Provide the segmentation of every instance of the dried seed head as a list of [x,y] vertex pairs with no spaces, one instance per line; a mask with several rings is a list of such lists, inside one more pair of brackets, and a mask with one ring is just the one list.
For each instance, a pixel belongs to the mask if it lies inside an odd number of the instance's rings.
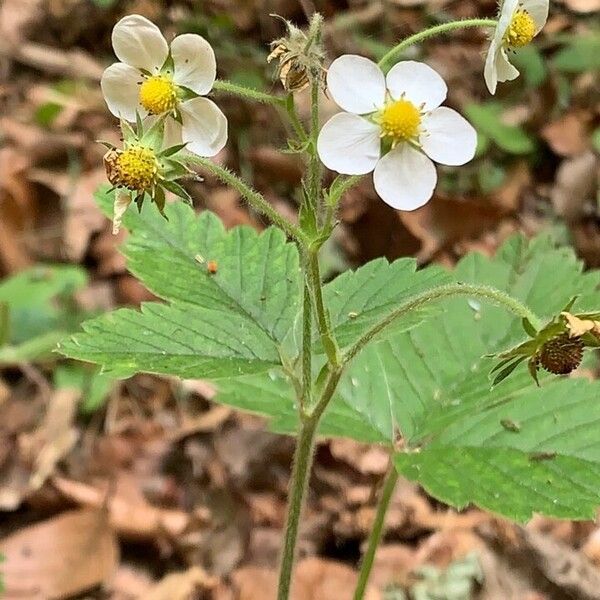
[[584,345],[582,341],[579,337],[571,337],[565,333],[551,339],[544,343],[539,353],[538,358],[539,362],[544,369],[549,372],[558,375],[565,375],[570,373],[580,366],[582,361]]
[[286,91],[291,92],[299,91],[307,87],[311,80],[322,80],[324,52],[320,40],[321,16],[313,18],[308,35],[285,19],[281,19],[286,25],[287,35],[274,41],[270,45],[271,52],[267,59],[269,63],[275,59],[279,62],[277,75]]

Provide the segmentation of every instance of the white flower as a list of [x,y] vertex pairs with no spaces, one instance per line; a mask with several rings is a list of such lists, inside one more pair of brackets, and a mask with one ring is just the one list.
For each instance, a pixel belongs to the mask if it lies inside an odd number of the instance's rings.
[[487,56],[484,73],[486,83],[490,93],[495,94],[498,82],[510,81],[516,79],[519,75],[519,71],[509,62],[507,52],[508,51],[528,45],[544,26],[548,18],[549,6],[549,0],[502,0],[499,16],[498,24],[494,31]]
[[203,37],[193,34],[185,34],[175,37],[170,46],[156,25],[140,15],[129,15],[120,20],[113,29],[112,40],[114,51],[120,61],[108,67],[102,77],[101,86],[108,108],[114,115],[129,121],[135,121],[137,111],[142,116],[167,114],[171,115],[165,122],[165,136],[170,146],[185,142],[189,150],[199,155],[208,157],[216,155],[225,145],[227,138],[227,119],[215,103],[203,96],[211,91],[216,77],[216,62],[213,49]]
[[344,55],[334,61],[328,71],[327,82],[330,95],[344,111],[333,116],[322,128],[318,141],[318,153],[325,166],[340,173],[351,175],[361,175],[374,171],[374,183],[376,191],[385,202],[396,209],[413,210],[423,206],[431,197],[437,182],[437,173],[432,160],[445,165],[462,165],[474,157],[477,139],[475,129],[453,109],[439,106],[446,99],[447,87],[441,76],[424,63],[409,61],[397,63],[386,76],[376,64],[366,58],[354,55]]

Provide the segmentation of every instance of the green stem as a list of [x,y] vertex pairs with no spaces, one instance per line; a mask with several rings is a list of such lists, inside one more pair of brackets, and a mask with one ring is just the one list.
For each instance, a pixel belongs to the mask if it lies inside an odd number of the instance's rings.
[[320,117],[319,119],[320,110],[319,103],[320,83],[319,78],[315,77],[311,83],[311,127],[310,136],[312,148],[311,151],[311,157],[309,187],[309,196],[316,214],[318,223],[319,203],[321,192],[321,185],[322,171],[321,162],[317,150],[317,145],[319,133]]
[[398,478],[398,473],[392,463],[387,474],[378,504],[374,522],[369,536],[367,549],[363,558],[360,569],[359,576],[353,599],[356,600],[362,600],[364,595],[373,564],[377,548],[380,542],[382,537],[385,518]]
[[288,600],[289,596],[300,520],[312,462],[318,418],[310,418],[302,423],[297,441],[290,483],[290,488],[288,502],[288,512],[285,530],[284,543],[280,567],[277,600]]
[[290,120],[290,122],[294,130],[300,141],[304,143],[308,141],[308,135],[298,116],[295,104],[294,97],[293,93],[289,93],[285,101],[285,107]]
[[328,314],[325,307],[323,299],[321,277],[318,256],[318,251],[309,251],[308,256],[308,270],[310,286],[314,300],[316,317],[322,342],[330,364],[334,367],[340,366],[340,354],[339,349],[331,328]]
[[385,54],[379,62],[380,67],[385,68],[388,63],[394,62],[405,49],[430,37],[446,33],[458,29],[474,27],[496,27],[497,23],[496,19],[483,18],[485,19],[468,19],[450,22],[437,25],[406,38]]
[[344,364],[351,360],[379,333],[397,319],[422,306],[445,298],[459,296],[467,296],[489,301],[505,308],[519,317],[528,319],[534,327],[539,330],[542,326],[541,320],[522,302],[504,292],[488,286],[456,283],[437,287],[429,290],[406,301],[366,332],[346,353],[343,358]]
[[308,243],[308,239],[301,229],[280,215],[266,200],[260,193],[253,189],[233,173],[227,169],[208,159],[189,153],[185,154],[185,161],[202,167],[213,174],[226,184],[237,190],[240,194],[255,210],[268,218],[273,223],[285,232],[291,238],[295,240],[305,247]]
[[250,88],[238,85],[228,81],[218,80],[214,82],[213,90],[215,91],[233,95],[244,99],[266,104],[281,106],[285,104],[285,99]]
[[303,308],[303,327],[302,350],[302,394],[300,402],[300,408],[303,415],[307,407],[311,406],[312,386],[312,306],[309,286],[305,283],[304,287]]

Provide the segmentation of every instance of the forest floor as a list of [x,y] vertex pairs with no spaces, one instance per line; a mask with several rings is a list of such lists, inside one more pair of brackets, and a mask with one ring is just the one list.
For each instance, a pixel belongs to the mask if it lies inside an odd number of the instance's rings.
[[[46,352],[11,357],[0,350],[0,550],[6,598],[60,598],[268,600],[274,596],[293,440],[270,433],[264,421],[211,403],[214,391],[208,383],[140,375],[108,389],[90,389],[75,367]],[[275,12],[302,25],[307,20],[297,0],[3,0],[0,4],[0,276],[7,278],[24,271],[47,283],[18,325],[17,337],[30,328],[50,336],[73,327],[73,311],[97,312],[153,298],[129,273],[118,249],[127,232],[112,236],[110,224],[94,203],[93,192],[106,179],[98,139],[118,140],[116,122],[107,111],[98,84],[103,70],[113,59],[109,31],[123,14],[140,12],[161,26],[169,37],[186,30],[203,34],[215,45],[221,76],[267,91],[279,90],[266,63],[269,42],[282,34],[282,23],[268,15]],[[558,0],[551,4],[551,18],[536,45],[517,58],[524,77],[489,98],[482,78],[484,35],[475,29],[431,41],[414,51],[439,70],[450,85],[449,104],[461,109],[485,135],[478,158],[464,169],[443,171],[435,199],[418,211],[398,214],[379,200],[367,180],[352,190],[342,202],[339,227],[323,263],[328,277],[377,257],[415,256],[421,264],[451,265],[472,249],[490,255],[513,232],[535,235],[543,230],[573,246],[588,268],[600,268],[599,156],[600,148],[600,0]],[[600,599],[600,528],[593,522],[568,522],[536,517],[523,528],[473,508],[460,513],[431,499],[417,485],[401,480],[392,501],[368,596],[372,600],[533,600]],[[350,600],[358,564],[374,515],[375,499],[389,460],[386,451],[342,439],[319,443],[301,535],[294,600]],[[315,2],[326,19],[326,43],[331,56],[352,52],[378,57],[398,38],[448,18],[493,16],[495,0],[320,0]],[[295,155],[282,153],[285,132],[272,108],[221,98],[230,123],[230,144],[216,159],[248,177],[278,210],[293,218],[301,165]],[[248,224],[260,229],[266,225],[243,206],[236,192],[210,180],[188,184],[198,210],[212,209],[227,225]],[[55,282],[44,263],[70,266]],[[303,92],[296,97],[300,112],[306,116],[308,99]],[[334,114],[334,104],[324,97],[323,114]]]

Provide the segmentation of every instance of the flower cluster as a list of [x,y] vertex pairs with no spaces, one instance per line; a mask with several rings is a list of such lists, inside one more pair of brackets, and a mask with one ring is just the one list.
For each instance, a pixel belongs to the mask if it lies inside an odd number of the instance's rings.
[[[442,105],[447,96],[447,87],[440,75],[423,62],[407,61],[396,63],[386,75],[377,64],[362,56],[344,55],[333,61],[327,73],[326,81],[328,93],[343,111],[333,116],[319,132],[316,150],[324,166],[345,175],[362,175],[373,172],[375,190],[385,202],[396,209],[413,210],[423,206],[432,197],[437,181],[436,163],[452,166],[464,165],[474,157],[477,143],[476,131],[458,112]],[[128,130],[124,149],[111,148],[105,158],[109,180],[129,193],[129,202],[135,200],[139,205],[147,195],[162,209],[165,189],[176,189],[179,196],[183,195],[182,188],[174,186],[174,176],[182,172],[160,161],[184,149],[202,157],[213,157],[225,147],[228,133],[227,119],[217,105],[207,97],[216,82],[216,57],[210,44],[200,35],[185,34],[175,37],[169,44],[157,26],[141,15],[130,15],[121,19],[112,30],[113,49],[120,62],[110,65],[102,75],[101,86],[109,110],[123,122],[138,123],[134,138]],[[486,60],[484,74],[490,92],[495,93],[498,82],[514,79],[519,71],[508,60],[508,53],[531,42],[545,24],[548,14],[548,0],[502,0]],[[324,52],[320,42],[321,17],[315,17],[307,34],[286,21],[287,35],[272,43],[269,59],[279,61],[277,74],[285,90],[291,93],[302,90],[311,82],[322,85]],[[153,132],[153,142],[148,147],[142,127]],[[119,211],[129,204],[120,195]]]

